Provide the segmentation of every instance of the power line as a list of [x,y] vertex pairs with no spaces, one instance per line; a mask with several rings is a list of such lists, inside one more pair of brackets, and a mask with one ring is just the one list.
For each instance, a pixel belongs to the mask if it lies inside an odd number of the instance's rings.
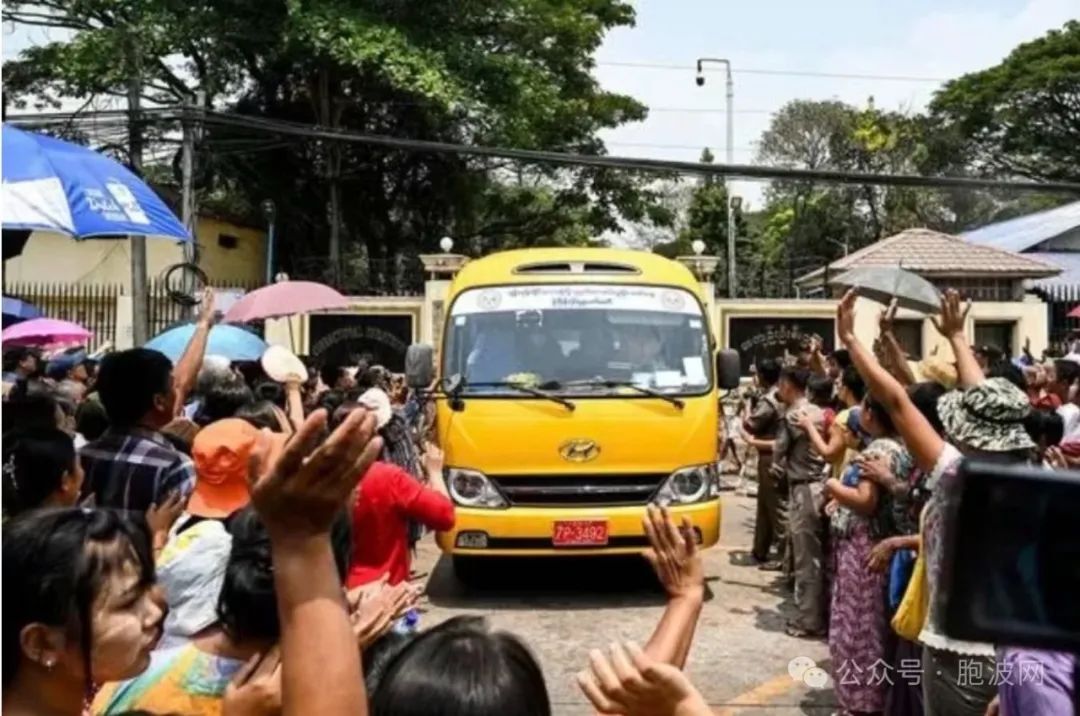
[[[677,107],[651,107],[646,107],[650,113],[722,113],[727,111],[723,108],[699,108]],[[769,114],[773,114],[779,110],[773,109],[732,109],[733,114],[754,114],[758,115]]]
[[[805,77],[837,79],[886,81],[909,82],[942,83],[949,79],[915,76],[866,74],[862,73],[839,73],[803,70],[788,70],[757,68],[741,68],[733,65],[731,72],[735,74]],[[599,66],[609,66],[671,71],[696,72],[696,66],[692,64],[670,64],[646,62],[616,61],[601,61],[596,63]],[[713,71],[707,69],[703,71]]]
[[[715,148],[715,143],[691,144],[676,144],[618,141],[605,141],[605,145],[612,146],[619,146],[643,148],[690,150],[700,151],[708,147]],[[757,147],[751,146],[734,146],[733,151],[748,152],[755,151]]]
[[1008,181],[957,176],[928,176],[897,174],[878,174],[833,170],[812,170],[737,164],[729,165],[629,157],[587,155],[572,153],[492,147],[403,138],[327,129],[316,126],[278,120],[267,120],[216,112],[206,112],[204,122],[243,127],[281,134],[288,134],[321,140],[346,141],[407,151],[493,157],[560,166],[582,166],[653,172],[670,172],[731,177],[752,180],[818,181],[828,183],[883,185],[934,188],[1002,189],[1018,191],[1080,193],[1080,183],[1064,182]]

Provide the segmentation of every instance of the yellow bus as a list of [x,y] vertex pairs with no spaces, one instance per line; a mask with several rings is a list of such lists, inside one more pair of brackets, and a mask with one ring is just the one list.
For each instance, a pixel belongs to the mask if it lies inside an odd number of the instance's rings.
[[703,548],[718,542],[721,516],[717,462],[718,387],[730,387],[738,374],[724,376],[699,285],[687,267],[657,255],[625,249],[530,249],[494,254],[466,264],[451,283],[439,356],[436,417],[439,440],[446,454],[446,482],[456,506],[456,527],[436,536],[442,551],[452,555],[456,573],[466,582],[484,573],[484,556],[600,555],[641,552],[647,545],[642,520],[647,503],[668,504],[677,518],[688,517]]

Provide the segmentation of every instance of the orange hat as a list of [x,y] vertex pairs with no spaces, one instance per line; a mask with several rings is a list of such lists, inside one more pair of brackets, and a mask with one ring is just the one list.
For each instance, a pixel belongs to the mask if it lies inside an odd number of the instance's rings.
[[249,458],[256,443],[259,431],[249,423],[237,418],[228,418],[211,423],[198,432],[192,446],[192,456],[196,471],[195,487],[187,508],[190,514],[202,517],[215,518],[225,517],[248,504],[250,499],[247,483]]

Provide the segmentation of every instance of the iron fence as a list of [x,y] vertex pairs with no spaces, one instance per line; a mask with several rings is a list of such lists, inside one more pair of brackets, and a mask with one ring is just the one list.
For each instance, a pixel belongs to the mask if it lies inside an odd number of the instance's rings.
[[117,324],[117,299],[123,292],[121,284],[109,284],[89,285],[39,282],[6,283],[3,294],[21,299],[41,309],[46,316],[73,322],[83,326],[93,334],[89,342],[89,349],[94,350],[106,343],[114,341]]
[[[84,327],[93,334],[88,347],[92,351],[109,342],[116,343],[118,300],[129,293],[122,284],[81,284],[34,282],[5,283],[4,295],[18,298],[41,309],[46,316],[76,323]],[[193,318],[190,306],[175,300],[175,285],[169,285],[162,279],[153,279],[148,282],[148,314],[149,335],[154,336],[174,325]],[[210,281],[213,288],[237,288],[248,291],[258,287],[259,283],[244,285],[233,282]]]

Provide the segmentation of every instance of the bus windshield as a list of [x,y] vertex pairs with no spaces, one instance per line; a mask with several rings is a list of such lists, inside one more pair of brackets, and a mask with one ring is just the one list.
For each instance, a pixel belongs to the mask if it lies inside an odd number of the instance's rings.
[[576,284],[474,288],[459,294],[452,307],[445,340],[443,375],[463,377],[463,392],[475,394],[520,394],[514,386],[539,387],[551,393],[585,394],[636,387],[672,394],[699,394],[709,389],[712,378],[709,337],[700,304],[692,294],[682,289],[642,286]]

